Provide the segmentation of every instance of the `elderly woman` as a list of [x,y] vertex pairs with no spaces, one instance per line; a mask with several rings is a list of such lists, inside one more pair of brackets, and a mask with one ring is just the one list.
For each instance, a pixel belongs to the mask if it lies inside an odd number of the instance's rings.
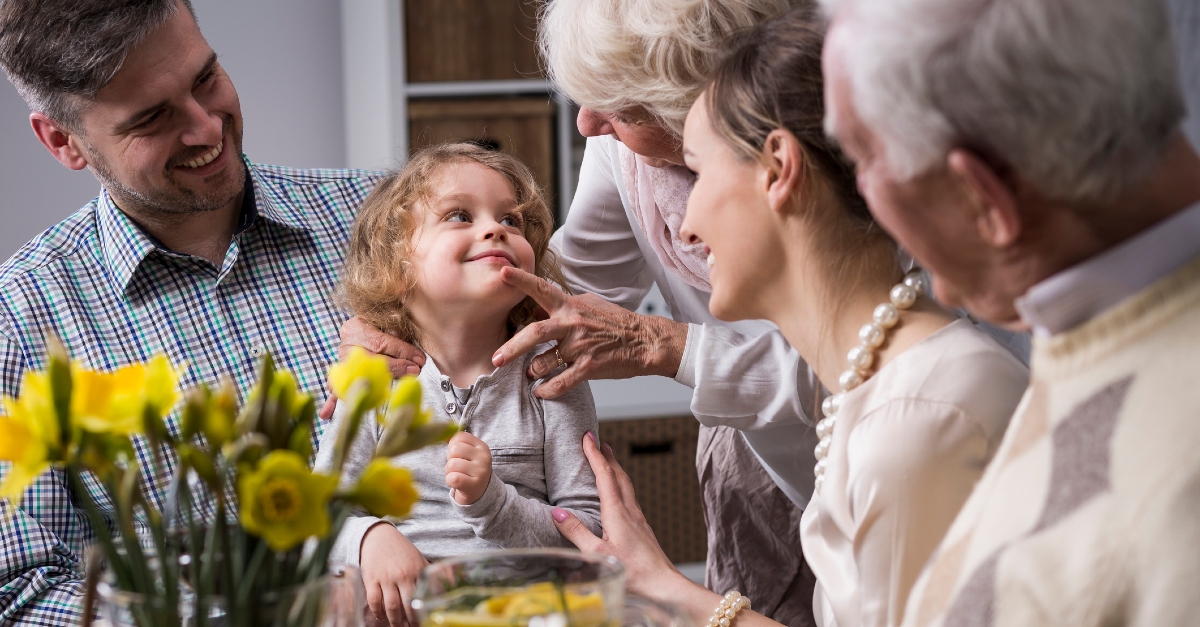
[[[761,25],[717,69],[714,81],[690,110],[684,135],[685,162],[698,176],[681,232],[686,241],[705,244],[713,289],[708,307],[720,319],[764,318],[775,321],[827,388],[838,392],[822,403],[815,493],[804,514],[801,533],[804,552],[818,580],[814,601],[817,625],[847,627],[896,625],[903,615],[907,593],[995,452],[1028,379],[1028,371],[1016,357],[969,321],[952,315],[927,296],[928,284],[920,272],[903,273],[896,243],[874,222],[856,188],[853,167],[824,136],[821,65],[823,25],[811,5]],[[596,538],[563,509],[553,513],[561,531],[583,549],[615,554],[626,563],[632,590],[684,607],[698,623],[716,627],[768,625],[736,591],[723,598],[684,579],[665,559],[642,518],[627,478],[610,455],[585,438],[584,445],[601,488],[603,539]],[[771,573],[770,560],[746,566]]]
[[[812,492],[814,422],[805,415],[821,395],[811,372],[772,324],[761,321],[721,322],[709,314],[710,276],[703,251],[680,240],[679,229],[694,178],[683,166],[681,134],[686,113],[732,37],[786,11],[795,0],[554,0],[545,4],[538,38],[552,79],[581,107],[577,126],[589,138],[572,209],[554,242],[573,291],[589,295],[568,298],[557,292],[538,296],[552,318],[524,329],[497,353],[494,363],[499,367],[544,341],[558,340],[557,350],[534,359],[529,376],[544,377],[564,363],[569,367],[540,386],[537,394],[551,398],[586,380],[651,375],[668,376],[695,389],[691,410],[702,423],[697,463],[709,533],[707,583],[715,589],[738,589],[754,595],[760,609],[787,625],[811,624],[811,580],[798,543],[801,509]],[[398,358],[396,371],[424,357],[354,320],[343,328],[343,344],[357,344]],[[675,320],[631,313],[656,283]],[[515,275],[510,281],[536,294],[536,283]],[[771,571],[752,566],[770,562]]]
[[[530,376],[545,376],[562,361],[569,367],[541,388],[548,395],[587,379],[646,374],[666,375],[695,389],[691,410],[702,423],[697,462],[709,535],[707,584],[714,589],[753,589],[767,612],[782,623],[808,624],[810,583],[798,541],[799,508],[811,494],[811,459],[794,445],[814,433],[801,419],[818,395],[809,371],[770,323],[752,320],[733,324],[716,320],[707,310],[711,287],[704,251],[681,240],[678,232],[695,178],[683,165],[681,136],[685,115],[731,38],[790,8],[792,0],[611,0],[599,1],[555,0],[544,5],[538,39],[551,78],[580,108],[578,127],[589,138],[571,211],[554,241],[573,291],[597,295],[601,298],[541,298],[552,319],[527,328],[500,351],[498,365],[546,340],[558,340],[558,349],[534,364]],[[613,306],[635,309],[656,283],[674,319],[640,317]],[[748,566],[769,561],[778,566],[772,573]],[[762,467],[771,468],[782,490]],[[735,428],[758,427],[744,435]]]

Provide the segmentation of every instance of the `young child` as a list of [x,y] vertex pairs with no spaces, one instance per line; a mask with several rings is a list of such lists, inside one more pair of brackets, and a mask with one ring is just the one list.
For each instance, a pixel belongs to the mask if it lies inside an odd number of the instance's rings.
[[[531,394],[538,384],[525,376],[529,360],[541,350],[496,370],[490,357],[519,327],[532,321],[536,304],[501,279],[501,268],[512,265],[562,285],[561,271],[548,245],[554,220],[530,170],[513,157],[468,143],[438,145],[417,153],[403,169],[382,181],[366,200],[354,225],[344,271],[342,297],[356,315],[422,348],[428,357],[419,377],[435,419],[453,420],[463,429],[446,446],[430,447],[395,458],[412,471],[421,498],[408,518],[392,524],[367,516],[349,519],[337,541],[331,560],[360,565],[372,613],[397,625],[416,576],[427,560],[487,549],[572,545],[558,533],[550,516],[553,506],[570,510],[599,534],[599,502],[594,477],[579,445],[585,433],[598,431],[595,409],[588,385],[579,386],[556,400],[542,400]],[[357,477],[371,457],[379,434],[375,419],[367,415],[347,455],[345,477]],[[345,408],[340,404],[322,438],[317,457],[317,469],[332,467],[332,450]]]

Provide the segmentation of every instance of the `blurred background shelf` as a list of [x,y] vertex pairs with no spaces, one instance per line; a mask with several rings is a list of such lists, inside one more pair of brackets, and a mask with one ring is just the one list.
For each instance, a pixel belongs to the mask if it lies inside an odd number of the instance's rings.
[[471,141],[516,155],[532,167],[555,209],[560,225],[570,207],[584,141],[575,128],[575,109],[566,98],[556,95],[540,69],[536,47],[536,6],[526,0],[358,0],[343,3],[343,64],[346,77],[347,157],[350,167],[400,166],[413,149],[445,141]]

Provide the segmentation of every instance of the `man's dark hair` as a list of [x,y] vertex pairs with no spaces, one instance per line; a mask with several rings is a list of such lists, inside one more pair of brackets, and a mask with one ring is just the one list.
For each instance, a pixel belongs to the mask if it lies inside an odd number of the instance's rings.
[[[177,0],[0,0],[0,65],[25,101],[31,108],[73,129],[76,125],[80,108],[78,97],[89,99],[112,80],[123,64],[130,50],[177,13]],[[194,17],[191,0],[179,0]]]

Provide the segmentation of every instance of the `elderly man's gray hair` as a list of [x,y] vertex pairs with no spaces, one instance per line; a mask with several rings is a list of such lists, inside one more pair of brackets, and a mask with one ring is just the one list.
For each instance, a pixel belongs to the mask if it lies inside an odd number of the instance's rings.
[[112,80],[121,67],[129,51],[149,34],[176,14],[180,3],[194,16],[191,0],[0,0],[0,65],[30,108],[70,127],[75,125],[79,111],[78,96],[88,100]]
[[1111,199],[1144,180],[1157,163],[1185,113],[1177,75],[1177,62],[1167,10],[1161,0],[822,0],[827,9],[835,13],[844,44],[836,48],[850,81],[853,106],[860,120],[882,140],[890,169],[904,181],[940,165],[953,147],[964,147],[1014,170],[1044,193],[1064,201],[1102,201]]

